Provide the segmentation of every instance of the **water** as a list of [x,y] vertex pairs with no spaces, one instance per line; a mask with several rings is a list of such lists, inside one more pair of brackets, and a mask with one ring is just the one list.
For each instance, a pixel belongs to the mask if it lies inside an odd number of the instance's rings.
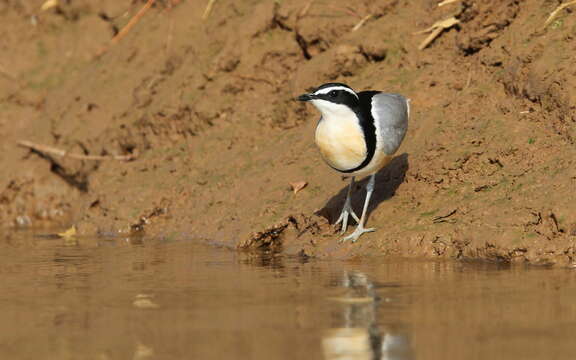
[[430,262],[383,258],[352,262],[314,260],[240,253],[224,249],[199,245],[193,241],[178,242],[96,239],[65,240],[21,234],[7,234],[0,242],[0,359],[405,359],[572,359],[576,349],[573,335],[576,330],[576,273],[569,269],[527,268],[456,262]]

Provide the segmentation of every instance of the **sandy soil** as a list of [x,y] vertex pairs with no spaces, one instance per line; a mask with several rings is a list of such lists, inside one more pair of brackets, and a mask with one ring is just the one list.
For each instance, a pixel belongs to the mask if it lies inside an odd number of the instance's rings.
[[[560,2],[547,0],[462,0],[439,8],[436,1],[361,1],[352,9],[347,1],[217,1],[205,20],[205,1],[157,1],[124,38],[112,45],[110,40],[141,8],[145,1],[79,0],[60,1],[60,6],[42,11],[42,1],[0,1],[0,148],[0,221],[3,227],[76,225],[80,234],[118,234],[122,236],[190,237],[225,246],[272,249],[303,255],[344,257],[390,254],[411,257],[473,258],[544,264],[570,265],[574,263],[576,232],[575,184],[576,72],[573,62],[576,51],[576,18],[569,8],[560,12],[546,28],[543,23]],[[327,81],[343,81],[358,89],[376,89],[402,93],[413,99],[409,133],[394,162],[380,172],[367,225],[379,228],[353,244],[338,245],[337,228],[330,225],[340,211],[347,183],[323,163],[312,141],[318,112],[293,100],[295,95]],[[133,161],[74,159],[16,145],[24,140],[81,155],[96,156],[134,155]],[[421,51],[417,47],[428,35],[415,33],[453,15],[460,21]],[[360,181],[352,204],[359,210],[365,196]],[[308,187],[293,195],[289,183],[306,180]]]

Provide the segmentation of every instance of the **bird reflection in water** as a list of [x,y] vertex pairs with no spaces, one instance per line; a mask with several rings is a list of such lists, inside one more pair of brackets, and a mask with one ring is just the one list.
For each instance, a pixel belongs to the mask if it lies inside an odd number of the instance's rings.
[[394,329],[395,325],[379,325],[377,315],[378,308],[386,305],[379,298],[375,290],[375,286],[366,275],[360,272],[344,272],[340,285],[346,290],[345,295],[331,299],[338,302],[345,308],[334,315],[337,322],[333,328],[325,332],[322,342],[324,356],[328,360],[408,360],[414,359],[409,336]]

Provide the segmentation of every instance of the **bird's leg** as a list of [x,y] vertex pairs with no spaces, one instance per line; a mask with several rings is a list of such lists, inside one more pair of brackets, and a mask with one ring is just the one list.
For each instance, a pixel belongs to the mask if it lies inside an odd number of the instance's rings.
[[367,184],[366,189],[367,193],[362,213],[362,216],[356,228],[353,233],[345,237],[340,240],[342,242],[349,240],[353,242],[357,241],[358,239],[363,233],[375,231],[375,228],[364,228],[364,224],[366,220],[366,215],[370,199],[374,190],[375,178],[375,174],[372,174]]
[[342,223],[340,234],[345,233],[347,228],[349,216],[352,216],[357,223],[359,223],[359,219],[352,209],[351,204],[351,192],[355,182],[354,177],[351,177],[351,181],[348,188],[346,198],[343,209],[338,219],[335,223],[336,225]]

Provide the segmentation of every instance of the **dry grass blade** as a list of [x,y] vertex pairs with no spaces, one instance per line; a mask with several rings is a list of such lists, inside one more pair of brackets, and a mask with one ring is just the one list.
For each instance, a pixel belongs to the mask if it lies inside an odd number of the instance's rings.
[[576,0],[575,1],[571,1],[560,5],[553,11],[550,14],[544,24],[544,28],[548,26],[558,14],[559,12],[572,5],[576,5]]
[[445,0],[443,1],[437,5],[439,7],[453,3],[460,1],[462,0]]
[[371,13],[363,18],[352,28],[351,32],[357,31],[359,28],[363,26],[365,22],[369,20],[372,16]]
[[438,21],[428,28],[427,29],[416,32],[413,34],[422,34],[426,33],[431,32],[438,28],[445,29],[447,29],[456,24],[460,22],[454,16],[450,18]]
[[202,16],[202,19],[205,20],[209,15],[212,9],[215,2],[215,0],[209,0],[209,1]]
[[67,151],[55,148],[50,146],[38,144],[33,143],[29,141],[22,140],[18,142],[18,145],[45,154],[50,154],[62,157],[66,157],[74,159],[83,160],[116,160],[127,161],[135,159],[137,155],[111,155],[107,156],[87,155],[68,153]]
[[429,36],[423,41],[421,43],[418,47],[419,50],[423,50],[424,49],[432,42],[442,33],[444,29],[442,28],[435,28]]

